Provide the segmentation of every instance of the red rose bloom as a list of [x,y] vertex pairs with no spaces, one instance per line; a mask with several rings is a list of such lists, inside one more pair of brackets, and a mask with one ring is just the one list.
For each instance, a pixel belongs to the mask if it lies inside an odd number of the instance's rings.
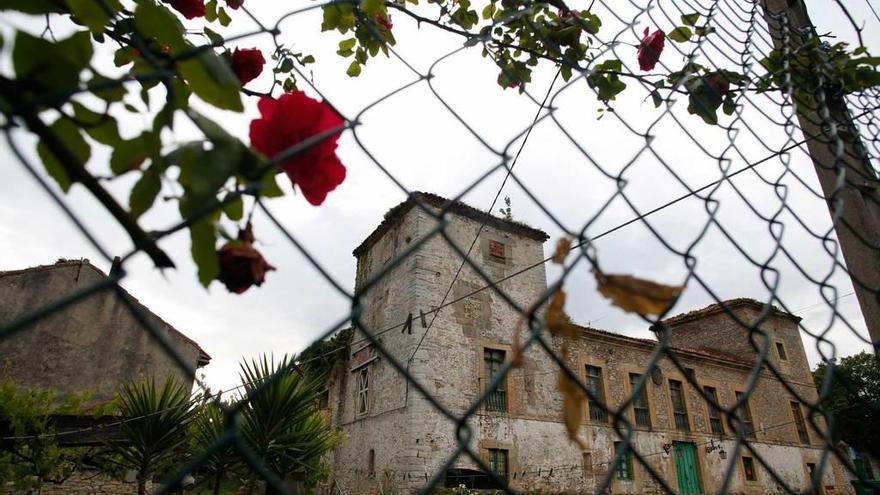
[[232,9],[236,9],[240,8],[243,4],[245,0],[226,0],[226,5]]
[[253,241],[253,236],[250,223],[245,228],[239,232],[239,239],[226,244],[217,252],[220,269],[217,279],[223,283],[229,291],[238,294],[243,293],[253,285],[261,286],[265,279],[265,272],[275,270],[252,245]]
[[198,17],[203,17],[205,14],[205,5],[204,0],[169,0],[172,7],[183,15],[188,19],[192,19]]
[[390,18],[390,15],[385,15],[379,14],[375,16],[374,21],[378,24],[382,26],[386,29],[390,31],[392,29],[393,25]]
[[665,40],[665,36],[663,32],[658,30],[649,35],[649,29],[647,26],[644,31],[644,36],[638,48],[638,53],[637,57],[641,70],[646,71],[653,70],[664,48]]
[[263,69],[265,60],[260,50],[254,48],[241,50],[237,48],[231,56],[231,67],[233,71],[238,78],[242,86],[259,76]]
[[520,85],[515,81],[510,81],[506,84],[505,85],[503,80],[505,77],[503,73],[499,74],[497,79],[497,83],[505,89],[518,87]]
[[729,80],[724,75],[719,73],[715,73],[706,78],[706,84],[715,91],[722,97],[726,95],[729,91],[730,85]]
[[[300,90],[281,95],[277,100],[266,97],[262,98],[258,105],[262,117],[252,121],[250,127],[250,137],[252,147],[266,156],[271,158],[305,140],[313,136],[326,132],[343,124],[343,120],[328,104],[310,98]],[[298,185],[309,204],[320,205],[325,199],[327,194],[344,181],[347,172],[335,152],[339,135],[337,133],[281,162],[280,167],[288,176],[293,184]]]

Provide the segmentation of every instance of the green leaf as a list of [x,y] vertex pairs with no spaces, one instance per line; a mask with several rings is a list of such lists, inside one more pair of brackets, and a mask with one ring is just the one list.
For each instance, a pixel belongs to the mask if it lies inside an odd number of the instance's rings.
[[336,30],[339,25],[342,14],[342,10],[339,6],[339,4],[332,3],[322,7],[323,14],[322,31]]
[[214,220],[210,216],[194,223],[190,226],[191,252],[192,257],[197,267],[199,281],[206,288],[219,274],[219,262],[216,249],[216,230]]
[[492,18],[495,12],[496,6],[495,8],[495,3],[491,3],[487,5],[486,5],[482,11],[481,15],[484,20],[487,20]]
[[238,139],[233,136],[217,123],[194,109],[189,109],[187,113],[196,125],[205,135],[208,139],[215,143],[239,143]]
[[696,27],[695,30],[695,34],[699,36],[706,36],[715,32],[717,32],[716,31],[715,27],[709,26],[702,26],[700,27]]
[[701,117],[707,124],[714,125],[718,123],[717,110],[722,104],[722,99],[720,95],[703,82],[701,78],[696,77],[692,79],[693,85],[689,82],[689,104],[687,109],[690,114],[695,114]]
[[73,102],[74,115],[83,129],[90,137],[103,144],[111,146],[118,144],[121,140],[116,119],[108,114],[102,114],[91,110],[78,102]]
[[78,85],[80,72],[88,66],[93,54],[92,42],[88,31],[77,32],[68,38],[54,43],[20,31],[16,33],[12,57],[15,73],[19,79],[30,79],[50,89],[70,89]]
[[209,50],[200,52],[197,57],[178,63],[179,72],[189,84],[192,92],[208,103],[220,108],[239,112],[243,110],[240,94],[240,85],[239,81],[227,63],[214,52]]
[[650,93],[655,108],[659,108],[662,104],[663,100],[658,91],[656,90],[655,90]]
[[217,18],[217,0],[209,0],[205,5],[205,20],[209,22],[214,22]]
[[207,27],[205,27],[204,32],[206,36],[212,44],[216,45],[220,45],[224,42],[224,38],[219,34]]
[[302,58],[301,62],[303,65],[310,64],[315,62],[315,60],[314,56],[310,55],[306,55],[306,56]]
[[360,75],[361,73],[361,65],[357,61],[353,61],[350,65],[346,72],[348,76],[352,77],[356,77]]
[[276,174],[272,173],[265,173],[261,181],[261,187],[259,195],[266,198],[282,197],[285,194],[278,184],[276,178]]
[[201,147],[189,146],[184,148],[180,158],[180,172],[179,181],[193,202],[193,206],[198,207],[209,201],[214,201],[217,193],[227,182],[232,177],[239,173],[245,155],[243,146],[239,143],[222,143],[216,143],[211,150],[205,151]]
[[225,9],[221,7],[218,11],[218,18],[221,25],[225,27],[230,25],[232,19],[230,17],[227,13]]
[[154,148],[151,144],[156,144],[154,139],[148,131],[139,136],[129,140],[123,140],[116,144],[111,155],[110,164],[111,171],[117,175],[123,174],[130,171],[138,169],[145,159],[153,155]]
[[65,11],[58,2],[51,0],[0,0],[0,11],[12,10],[33,15],[41,15],[53,13],[62,13]]
[[384,4],[383,0],[362,0],[360,5],[363,12],[370,18],[374,17],[378,14],[384,13]]
[[136,219],[151,208],[161,190],[161,179],[159,173],[155,171],[156,167],[153,166],[142,174],[141,178],[135,184],[132,189],[129,201],[131,216]]
[[694,26],[700,17],[700,13],[693,13],[687,14],[681,16],[682,23],[686,26]]
[[184,27],[175,15],[163,6],[155,3],[151,0],[146,0],[138,2],[134,17],[134,21],[137,31],[146,39],[155,38],[159,43],[163,44],[169,48],[171,55],[176,55],[189,47],[183,37]]
[[352,50],[355,46],[357,42],[357,38],[350,38],[348,39],[344,39],[339,42],[339,51],[347,51]]
[[723,112],[727,115],[731,115],[735,112],[736,108],[736,104],[734,99],[731,93],[728,93],[723,102]]
[[[50,129],[58,139],[75,157],[79,165],[84,167],[91,155],[91,150],[89,145],[83,137],[77,125],[66,119],[60,118],[51,125]],[[57,158],[41,140],[37,145],[37,152],[50,176],[55,180],[63,191],[67,192],[71,185],[71,180],[66,170]]]
[[[241,220],[243,217],[244,207],[242,197],[239,195],[226,204],[223,209],[223,212],[230,220],[235,221]],[[224,200],[224,201],[228,198],[228,194]]]
[[560,68],[560,70],[562,77],[565,82],[567,82],[571,79],[572,75],[572,70],[570,66],[566,64],[563,64]]
[[122,6],[115,0],[66,0],[67,5],[73,15],[93,32],[98,33],[102,32],[110,20],[112,15],[116,13]]
[[89,81],[88,84],[94,95],[107,102],[117,102],[121,101],[127,93],[123,84],[119,82],[97,74]]
[[684,43],[689,41],[693,34],[691,28],[684,26],[679,26],[667,34],[669,38],[679,43]]

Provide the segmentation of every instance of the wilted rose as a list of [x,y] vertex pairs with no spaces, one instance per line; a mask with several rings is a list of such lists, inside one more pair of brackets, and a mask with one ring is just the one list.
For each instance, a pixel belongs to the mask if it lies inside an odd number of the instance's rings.
[[232,9],[236,9],[240,8],[243,4],[245,0],[226,0],[226,5]]
[[203,17],[205,14],[205,5],[204,0],[169,0],[172,7],[188,19],[192,19],[198,17]]
[[252,245],[253,241],[253,236],[250,223],[239,234],[239,239],[229,242],[220,248],[218,255],[220,270],[217,279],[223,283],[229,291],[238,294],[243,293],[253,285],[260,286],[264,282],[266,272],[275,270]]

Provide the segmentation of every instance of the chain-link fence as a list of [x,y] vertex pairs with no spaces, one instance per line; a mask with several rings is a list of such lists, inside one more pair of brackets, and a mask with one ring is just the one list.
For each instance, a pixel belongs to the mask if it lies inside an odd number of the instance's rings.
[[[424,399],[455,444],[429,472],[400,467],[346,466],[325,455],[331,469],[325,489],[399,491],[479,484],[513,490],[574,492],[641,491],[689,492],[686,470],[669,471],[657,459],[687,457],[669,433],[658,450],[638,441],[653,412],[643,395],[662,366],[705,405],[690,404],[704,418],[707,435],[689,445],[711,452],[726,444],[728,462],[697,469],[704,479],[695,491],[747,490],[760,470],[782,491],[819,493],[827,488],[826,474],[857,478],[852,460],[833,440],[834,419],[823,405],[837,380],[833,371],[819,390],[793,380],[766,325],[773,318],[799,312],[781,294],[785,273],[814,288],[831,317],[818,326],[794,318],[802,339],[828,364],[838,355],[832,337],[844,332],[871,346],[860,324],[838,310],[842,284],[851,279],[869,329],[877,329],[880,254],[876,157],[880,150],[875,62],[852,62],[861,56],[816,33],[799,2],[733,0],[621,2],[592,1],[581,14],[562,2],[510,2],[479,31],[457,18],[462,1],[427,6],[387,3],[397,22],[416,22],[428,29],[442,30],[462,43],[425,70],[398,54],[379,25],[367,18],[356,2],[318,3],[265,20],[241,9],[259,28],[235,39],[271,36],[277,54],[289,53],[284,22],[308,11],[345,6],[364,39],[371,39],[409,70],[406,81],[356,114],[344,115],[344,124],[304,140],[269,159],[255,176],[227,195],[186,212],[181,222],[158,232],[145,232],[83,166],[72,179],[88,189],[133,238],[135,248],[127,253],[97,241],[75,205],[68,204],[20,147],[18,135],[28,128],[61,161],[77,162],[76,151],[39,119],[45,103],[11,97],[22,92],[5,76],[2,90],[7,146],[88,240],[115,267],[108,278],[2,325],[0,339],[12,339],[40,320],[104,292],[116,291],[146,331],[210,397],[189,363],[119,285],[133,256],[145,252],[159,267],[172,264],[158,244],[245,197],[338,292],[350,300],[352,309],[315,341],[323,341],[351,325],[357,330],[351,340],[286,365],[271,379],[248,386],[240,403],[220,405],[226,415],[223,430],[209,449],[185,460],[159,491],[164,494],[225,450],[234,450],[273,489],[286,494],[291,488],[242,439],[240,412],[276,381],[338,354],[346,361],[366,345],[405,381],[407,393]],[[413,209],[434,222],[427,232],[374,271],[366,270],[353,293],[335,279],[268,207],[261,178],[292,157],[303,155],[343,131],[384,177],[406,194]],[[455,121],[493,157],[476,180],[461,184],[459,195],[441,203],[409,190],[368,148],[362,118],[403,93],[425,86]],[[600,239],[633,225],[644,227],[654,240],[652,256],[677,259],[686,272],[679,285],[706,291],[734,330],[726,338],[742,340],[703,350],[705,359],[738,359],[744,385],[731,400],[720,400],[689,364],[696,357],[673,336],[680,320],[666,318],[681,289],[666,293],[647,282],[609,275],[602,266],[626,266],[596,244]],[[612,400],[559,343],[567,327],[549,315],[560,294],[586,267],[607,291],[648,302],[633,309],[656,334],[656,341],[630,341],[647,356],[630,375],[618,377],[624,400]],[[582,462],[520,463],[477,441],[473,419],[506,406],[515,381],[558,374],[562,403],[590,416],[573,437],[601,428],[617,440],[603,455],[585,448]],[[506,331],[514,338],[465,408],[436,397],[437,388],[410,372],[422,349],[439,336],[431,329],[459,307],[485,293],[522,319]],[[468,242],[449,230],[464,198],[503,175],[486,213],[495,212],[506,188],[514,187],[572,241],[561,255],[511,267],[500,277],[476,258],[490,221],[485,213],[471,213],[476,235]],[[537,106],[533,121],[499,148],[483,138],[483,131],[437,89],[437,67],[465,51],[480,51],[499,67],[499,85],[518,89]],[[522,150],[543,145],[529,137],[538,130],[572,146],[595,185],[582,193],[599,199],[576,215],[556,215],[546,189],[537,192],[515,169]],[[456,256],[455,265],[425,308],[406,308],[411,317],[376,327],[363,317],[377,301],[369,291],[438,238]],[[704,275],[699,261],[721,242],[752,270],[744,276],[755,277],[768,295],[751,318],[724,302],[724,280]],[[602,121],[588,115],[589,126],[605,126],[621,140],[612,155],[587,143],[565,114],[566,96],[587,93],[601,101]],[[810,463],[807,485],[779,469],[780,454],[760,445],[782,445],[766,433],[777,429],[807,434]],[[765,381],[774,382],[802,413],[783,421],[769,421],[747,410]],[[635,48],[650,51],[640,28],[647,25],[668,31],[660,77],[649,77],[636,70]],[[687,237],[655,217],[682,202],[700,204],[704,217],[692,217]],[[572,44],[546,26],[549,5],[559,13],[552,21],[592,35],[588,57],[572,51]],[[519,60],[531,54],[535,62],[556,66],[547,92],[536,96]],[[510,293],[511,282],[546,267],[551,279],[534,299]],[[162,60],[144,57],[154,72],[106,82],[106,87],[154,78],[162,82],[175,75]],[[601,231],[597,226],[614,204],[632,216]],[[689,425],[672,391],[670,430]],[[224,43],[212,39],[207,44],[174,56],[182,63]],[[292,67],[297,83],[322,96],[322,91],[299,66]],[[415,334],[402,354],[388,342],[403,329]],[[832,8],[846,14],[860,42],[865,29],[840,0]],[[547,367],[529,370],[515,356],[544,355]],[[49,94],[57,109],[83,90]],[[829,207],[834,227],[815,219],[816,205]],[[687,150],[687,168],[672,158],[669,145]],[[651,190],[664,189],[662,204],[645,206]],[[149,55],[149,40],[135,36],[130,43]],[[743,348],[741,356],[713,356],[710,351]],[[724,215],[726,203],[742,206],[737,219]],[[750,239],[734,232],[741,221],[750,225]],[[571,447],[562,427],[553,445]],[[370,487],[343,488],[342,477]],[[835,478],[838,491],[848,490],[848,478]],[[454,289],[463,277],[470,282],[462,293]],[[672,54],[682,57],[682,67],[671,65]],[[518,445],[522,459],[531,445]],[[659,301],[660,311],[644,310]],[[127,423],[125,418],[100,428]],[[269,92],[281,91],[282,79]]]

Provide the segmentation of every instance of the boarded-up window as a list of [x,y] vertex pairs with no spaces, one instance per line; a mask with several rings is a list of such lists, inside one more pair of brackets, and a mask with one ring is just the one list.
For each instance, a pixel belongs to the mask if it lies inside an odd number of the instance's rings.
[[776,342],[776,348],[778,356],[780,360],[787,360],[787,354],[784,345],[780,342]]
[[591,476],[593,473],[593,469],[592,452],[582,452],[582,470],[584,478]]
[[[496,349],[485,348],[484,353],[485,385],[488,388],[499,375],[505,359],[505,351]],[[507,411],[507,399],[506,378],[499,383],[497,389],[491,392],[486,396],[485,403],[486,410],[491,411]]]
[[375,450],[370,448],[368,455],[368,475],[371,479],[375,479],[375,469],[376,471],[375,462]]
[[595,398],[589,396],[589,416],[592,421],[601,422],[607,422],[607,415],[600,405],[605,403],[604,386],[603,382],[602,369],[598,367],[586,365],[586,376],[585,385]]
[[505,245],[501,242],[494,240],[489,240],[488,244],[490,256],[501,260],[505,259]]
[[632,405],[634,413],[636,426],[651,428],[651,424],[650,411],[647,396],[646,385],[636,394],[636,386],[641,376],[642,375],[631,373],[629,376],[631,389],[633,396],[633,400]]

